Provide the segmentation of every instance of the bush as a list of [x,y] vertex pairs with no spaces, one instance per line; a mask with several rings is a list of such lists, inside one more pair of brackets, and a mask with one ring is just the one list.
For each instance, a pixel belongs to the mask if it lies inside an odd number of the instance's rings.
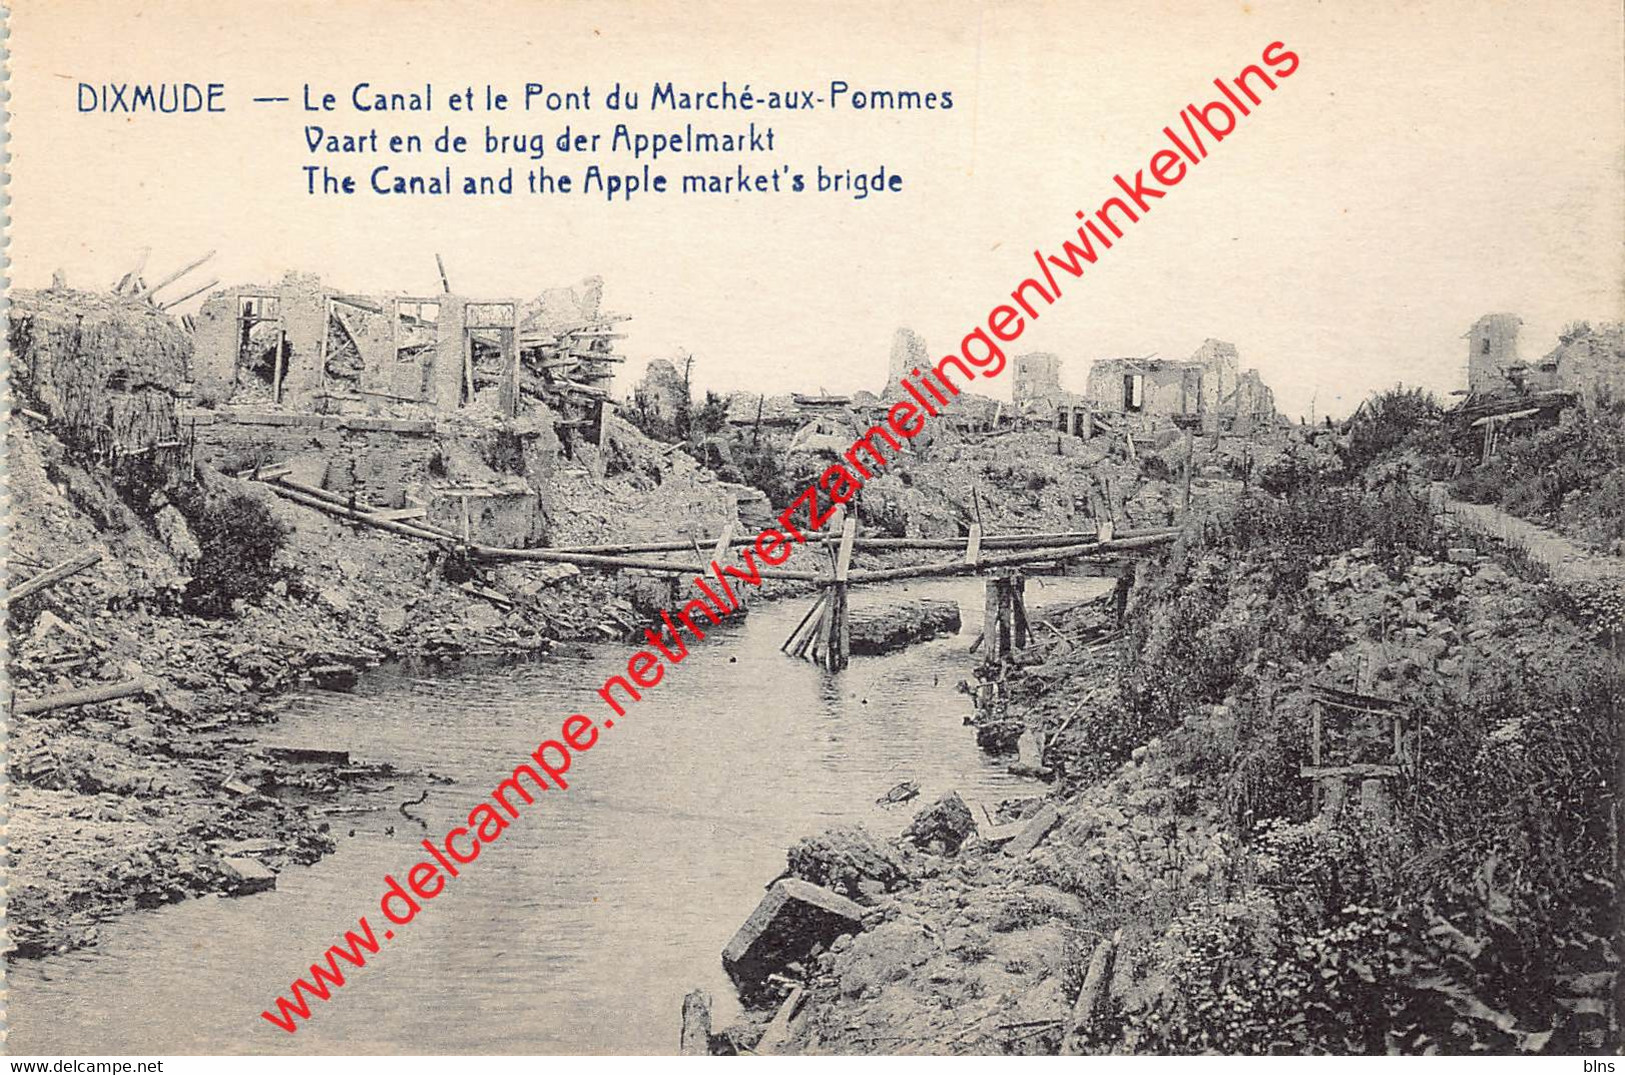
[[287,534],[266,505],[258,498],[237,492],[212,498],[195,489],[178,497],[177,506],[187,518],[201,554],[183,599],[188,608],[198,614],[215,618],[230,615],[236,600],[259,601],[283,573],[273,565],[276,557],[286,544]]
[[1431,457],[1447,454],[1448,434],[1443,411],[1431,393],[1419,388],[1408,389],[1400,386],[1371,397],[1345,424],[1346,442],[1338,451],[1342,461],[1349,474],[1356,474],[1373,463],[1411,448]]

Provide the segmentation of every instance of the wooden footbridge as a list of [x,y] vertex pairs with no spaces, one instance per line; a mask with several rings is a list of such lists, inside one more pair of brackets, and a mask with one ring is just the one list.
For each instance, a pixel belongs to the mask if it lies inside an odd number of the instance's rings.
[[[792,656],[809,659],[834,672],[847,666],[850,656],[848,597],[851,587],[923,578],[980,575],[988,576],[984,662],[996,661],[1024,645],[1028,634],[1024,597],[1025,569],[1061,568],[1073,574],[1119,577],[1120,603],[1132,559],[1171,542],[1181,529],[1175,526],[1114,533],[1110,522],[1095,531],[986,535],[974,524],[965,538],[953,539],[859,536],[856,518],[838,510],[826,531],[806,536],[809,544],[822,546],[830,556],[831,570],[824,572],[757,565],[762,578],[817,585],[818,597],[781,648]],[[265,467],[239,475],[263,482],[279,496],[348,521],[404,537],[433,542],[477,560],[496,563],[559,563],[605,570],[631,570],[681,576],[708,575],[712,559],[720,562],[731,548],[755,546],[755,537],[735,537],[733,524],[726,525],[707,556],[696,539],[617,543],[555,548],[501,548],[473,543],[468,532],[454,533],[404,511],[369,506],[343,494],[294,480],[280,467]],[[952,551],[960,555],[942,562],[852,570],[854,551],[887,552]],[[693,561],[652,555],[693,552]]]

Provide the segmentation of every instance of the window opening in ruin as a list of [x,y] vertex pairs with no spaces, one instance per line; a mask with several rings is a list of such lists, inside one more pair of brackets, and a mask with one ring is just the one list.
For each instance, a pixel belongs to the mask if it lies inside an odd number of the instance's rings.
[[465,308],[464,335],[464,366],[460,404],[467,405],[477,400],[483,392],[496,388],[498,393],[498,405],[502,412],[511,416],[517,409],[517,378],[518,354],[517,309],[513,302],[499,303],[469,303]]
[[1481,354],[1488,355],[1491,351],[1491,341],[1487,336],[1482,340],[1481,347]]
[[1124,410],[1137,412],[1143,410],[1144,375],[1136,373],[1125,374],[1123,379],[1124,395]]
[[242,372],[246,371],[252,376],[248,385],[266,392],[270,402],[282,403],[287,368],[288,352],[279,301],[275,296],[245,295],[239,297],[237,314],[238,346],[237,363],[239,387],[243,387]]
[[322,355],[323,385],[325,391],[331,393],[335,388],[352,392],[358,390],[364,366],[364,359],[358,334],[363,330],[358,322],[368,313],[365,308],[345,300],[330,298],[326,305],[327,316]]
[[440,302],[431,300],[401,299],[396,301],[394,335],[397,372],[395,379],[397,391],[410,391],[420,399],[429,398],[439,337]]

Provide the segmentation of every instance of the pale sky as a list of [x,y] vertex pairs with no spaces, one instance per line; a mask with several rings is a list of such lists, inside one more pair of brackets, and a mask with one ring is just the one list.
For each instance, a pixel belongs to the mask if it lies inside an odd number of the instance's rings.
[[[1618,0],[1553,3],[958,3],[803,5],[484,3],[84,3],[77,0],[13,0],[10,271],[17,286],[44,286],[59,267],[73,286],[107,288],[150,246],[149,281],[211,248],[220,254],[194,282],[262,283],[299,268],[352,292],[438,292],[437,251],[463,294],[520,297],[601,274],[607,307],[629,315],[623,391],[649,358],[692,350],[700,384],[725,390],[879,390],[894,328],[910,325],[940,358],[1030,271],[1034,246],[1057,251],[1075,217],[1114,193],[1113,173],[1144,168],[1183,105],[1215,99],[1214,77],[1232,77],[1276,40],[1298,53],[1302,65],[1011,349],[1061,354],[1064,384],[1082,389],[1090,359],[1120,355],[1188,356],[1207,336],[1233,341],[1290,413],[1346,413],[1371,391],[1402,381],[1446,392],[1463,384],[1467,326],[1486,311],[1521,315],[1525,357],[1545,353],[1566,321],[1625,317],[1625,51]],[[725,79],[734,87],[827,89],[834,78],[862,88],[952,91],[952,111],[901,113],[479,113],[450,121],[473,134],[609,130],[623,119],[647,129],[775,127],[778,152],[744,160],[900,171],[905,189],[859,202],[831,196],[648,197],[612,206],[593,196],[465,198],[313,198],[304,194],[305,123],[353,131],[376,121],[349,111],[310,117],[299,108],[305,83],[347,97],[353,83],[578,87],[714,86]],[[209,116],[77,114],[77,82],[225,82],[227,113]],[[378,123],[433,132],[450,116],[376,118]],[[258,106],[248,99],[279,94],[293,102]],[[570,163],[548,146],[549,169]]]

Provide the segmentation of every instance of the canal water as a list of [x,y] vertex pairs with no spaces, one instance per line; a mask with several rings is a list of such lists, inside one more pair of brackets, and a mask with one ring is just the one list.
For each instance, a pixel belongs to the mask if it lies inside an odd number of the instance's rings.
[[[9,1048],[14,1054],[672,1052],[677,1044],[682,996],[697,986],[713,993],[719,1027],[737,1010],[718,954],[784,866],[786,846],[833,823],[861,823],[886,836],[902,830],[914,810],[950,789],[988,807],[1039,788],[984,757],[962,720],[971,703],[954,686],[969,673],[983,602],[979,580],[946,578],[853,593],[854,604],[929,597],[958,599],[965,624],[960,633],[887,656],[862,658],[834,677],[777,649],[805,609],[806,600],[757,605],[743,623],[714,633],[574,764],[569,792],[542,796],[377,955],[290,1036],[258,1015],[363,913],[376,923],[384,873],[400,876],[422,856],[422,831],[399,815],[391,794],[380,812],[332,819],[340,849],[312,867],[285,870],[274,892],[234,899],[211,897],[122,917],[105,925],[97,949],[10,965]],[[597,686],[624,668],[629,647],[612,645],[524,664],[370,673],[354,694],[304,695],[265,737],[268,742],[348,749],[359,758],[430,770],[454,779],[415,809],[435,834],[450,828],[570,712],[598,715]],[[1026,589],[1031,609],[1101,591],[1098,579],[1034,579]],[[921,799],[889,811],[874,800],[904,779],[920,783]]]

